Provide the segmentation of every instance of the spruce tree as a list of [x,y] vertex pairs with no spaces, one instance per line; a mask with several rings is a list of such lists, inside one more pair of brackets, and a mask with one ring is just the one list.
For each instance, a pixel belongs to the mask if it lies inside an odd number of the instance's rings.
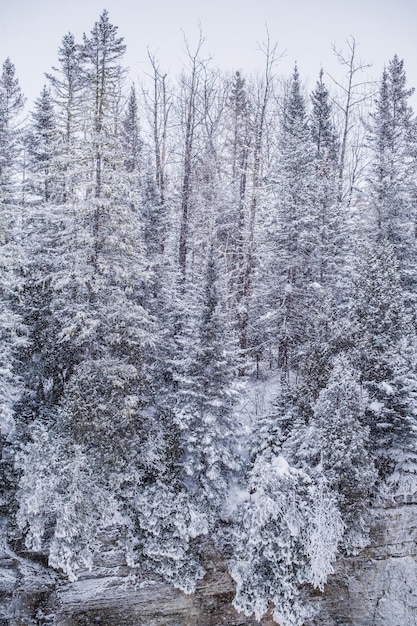
[[121,142],[125,160],[125,167],[128,173],[136,172],[140,168],[143,143],[140,136],[140,132],[138,112],[138,105],[135,87],[136,86],[132,85],[130,91],[124,116],[122,121],[121,138]]
[[356,282],[353,305],[353,339],[356,356],[356,366],[361,374],[361,381],[368,393],[370,401],[364,416],[370,428],[370,440],[378,469],[383,477],[392,472],[400,458],[413,458],[415,445],[415,421],[416,377],[414,373],[414,340],[410,318],[407,314],[404,301],[404,291],[401,284],[398,263],[393,245],[387,242],[380,242],[373,251],[368,251],[359,265],[359,275]]
[[[367,404],[366,393],[357,380],[359,373],[355,375],[346,357],[338,357],[326,387],[322,389],[313,408],[314,415],[311,421],[312,430],[305,444],[315,455],[315,461],[324,477],[329,488],[334,495],[345,526],[345,544],[350,550],[365,545],[367,538],[366,525],[368,521],[369,500],[376,478],[376,473],[369,443],[369,427],[365,425],[365,411]],[[310,464],[314,464],[314,457],[312,453]]]
[[73,199],[76,188],[85,177],[82,171],[82,166],[85,160],[81,151],[81,136],[83,125],[83,117],[85,85],[84,77],[82,72],[80,47],[75,41],[73,34],[69,33],[63,37],[58,53],[59,67],[53,67],[53,73],[46,74],[51,86],[51,95],[55,111],[56,125],[59,135],[59,164],[62,176],[61,187],[61,195],[56,199],[65,203]]
[[393,245],[397,259],[400,264],[401,280],[410,293],[408,297],[413,301],[416,282],[415,269],[415,227],[416,219],[414,207],[415,189],[415,117],[409,102],[414,90],[407,87],[404,62],[395,55],[383,73],[375,112],[371,116],[371,120],[368,126],[368,139],[372,157],[370,166],[369,189],[369,201],[375,223],[377,239],[386,240]]
[[332,119],[332,113],[329,92],[323,80],[323,70],[320,70],[319,79],[311,96],[312,109],[311,114],[311,123],[310,127],[313,141],[316,147],[316,154],[319,159],[333,163],[337,162],[337,140],[336,133]]
[[61,194],[59,188],[62,183],[60,179],[59,167],[57,163],[59,155],[59,145],[55,114],[50,91],[45,85],[40,95],[35,102],[30,128],[26,138],[29,174],[27,184],[28,188],[34,199],[46,202],[59,198]]
[[309,300],[314,298],[314,284],[319,279],[317,254],[319,247],[314,156],[315,151],[308,123],[305,98],[302,93],[298,70],[295,66],[282,116],[279,143],[279,153],[274,173],[273,184],[275,202],[265,225],[264,239],[260,256],[261,275],[258,280],[265,290],[265,296],[259,295],[260,303],[266,299],[260,322],[274,358],[285,371],[288,376],[299,369],[301,347],[306,338],[306,323],[309,316]]
[[343,532],[343,523],[334,497],[322,476],[316,477],[289,464],[283,455],[274,453],[271,448],[267,448],[256,457],[249,475],[249,485],[250,495],[240,508],[234,539],[234,552],[230,565],[230,572],[236,583],[235,607],[247,615],[254,614],[259,621],[273,604],[273,619],[284,626],[301,626],[314,612],[306,593],[308,583],[322,590],[332,569]]
[[22,150],[21,139],[21,133],[19,129],[19,118],[24,106],[24,98],[16,76],[15,67],[8,57],[3,64],[0,80],[0,200],[4,206],[17,203],[19,199],[17,193],[19,188],[16,175],[19,169],[18,162]]
[[227,134],[225,142],[225,168],[227,168],[227,178],[224,183],[227,192],[226,205],[220,213],[219,236],[221,248],[226,260],[226,266],[229,282],[231,316],[235,321],[235,331],[239,339],[241,367],[240,374],[244,371],[244,363],[247,359],[247,353],[249,334],[248,322],[249,318],[248,278],[247,258],[250,234],[250,207],[253,200],[253,158],[255,126],[253,104],[247,81],[238,70],[233,76],[229,89],[226,112]]
[[337,283],[340,279],[346,256],[348,229],[343,213],[343,206],[338,200],[338,179],[339,171],[337,135],[333,120],[333,115],[329,91],[323,81],[323,70],[322,69],[311,98],[312,108],[310,116],[310,131],[315,148],[316,186],[318,218],[318,261],[319,265],[318,278],[319,283],[327,288]]
[[183,454],[183,479],[189,487],[191,495],[201,501],[210,518],[221,505],[226,495],[231,475],[238,467],[235,451],[235,439],[233,415],[235,391],[233,387],[234,371],[233,367],[234,347],[232,341],[228,336],[228,324],[220,287],[221,283],[219,274],[218,263],[215,258],[213,245],[211,244],[199,301],[196,305],[195,313],[199,317],[188,319],[192,323],[195,336],[194,347],[190,350],[190,344],[183,345],[183,357],[184,377],[179,382],[177,391],[178,405],[176,410]]
[[[114,137],[117,126],[117,118],[120,111],[119,101],[121,84],[124,74],[120,61],[125,52],[126,48],[122,37],[117,36],[117,27],[110,23],[108,12],[104,10],[92,29],[90,38],[84,35],[81,50],[82,68],[87,89],[88,123],[88,137],[93,157],[91,163],[93,178],[93,196],[98,199],[106,195],[113,171],[112,160],[114,153]],[[99,209],[97,207],[95,218],[97,222]]]
[[274,608],[273,615],[275,621],[286,626],[301,626],[312,613],[308,600],[301,588],[308,580],[308,566],[307,547],[304,540],[305,530],[310,513],[310,480],[305,473],[290,466],[283,456],[275,456],[268,451],[258,457],[251,472],[249,486],[251,497],[242,507],[240,523],[236,533],[236,543],[234,555],[230,567],[230,572],[236,583],[235,608],[249,616],[255,614],[256,620],[261,620],[272,602]]

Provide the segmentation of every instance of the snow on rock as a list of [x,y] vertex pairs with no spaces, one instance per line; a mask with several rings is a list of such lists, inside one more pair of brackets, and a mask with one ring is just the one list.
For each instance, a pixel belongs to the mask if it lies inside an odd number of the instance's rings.
[[417,579],[417,564],[414,558],[410,557],[405,557],[399,560],[397,559],[391,559],[384,563],[385,566],[381,572],[382,576],[382,583],[381,594],[376,603],[374,618],[374,622],[375,626],[392,625],[411,626],[415,626],[416,622],[417,602],[417,590],[414,583]]
[[415,626],[417,622],[417,501],[399,502],[391,493],[384,498],[383,494],[372,512],[371,533],[371,543],[356,556],[348,557],[339,560],[335,569],[335,574],[331,576],[322,596],[316,598],[319,610],[317,615],[307,626],[333,626],[341,624],[352,626]]
[[[206,537],[203,546],[204,564],[208,572],[193,594],[187,595],[165,583],[159,577],[127,567],[121,553],[114,549],[111,540],[103,543],[103,552],[90,573],[86,572],[76,582],[69,582],[35,559],[0,550],[0,624],[11,626],[22,624],[52,624],[56,626],[78,626],[95,623],[104,626],[230,626],[274,626],[269,614],[259,623],[253,617],[246,617],[233,609],[234,584],[227,572],[227,560]],[[414,626],[417,621],[417,490],[410,489],[408,499],[397,499],[394,493],[383,494],[372,512],[370,543],[357,555],[339,559],[322,593],[312,590],[311,596],[318,613],[303,626]],[[274,458],[271,469],[284,475],[291,470],[283,456]],[[247,497],[247,492],[237,490],[230,495],[231,504]],[[41,615],[52,616],[52,621],[39,620]],[[413,475],[408,471],[407,480],[412,483]],[[396,479],[395,486],[402,485],[401,481]]]
[[205,565],[208,573],[198,585],[195,593],[187,595],[148,572],[140,572],[127,567],[120,552],[109,549],[91,571],[81,574],[77,581],[71,582],[51,570],[49,578],[44,576],[48,569],[33,562],[15,555],[10,556],[0,552],[0,626],[27,626],[37,624],[41,626],[84,626],[91,624],[106,626],[204,626],[212,625],[243,626],[273,626],[274,622],[268,616],[259,623],[254,618],[242,616],[233,607],[234,584],[227,572],[226,563],[208,540],[204,550]]

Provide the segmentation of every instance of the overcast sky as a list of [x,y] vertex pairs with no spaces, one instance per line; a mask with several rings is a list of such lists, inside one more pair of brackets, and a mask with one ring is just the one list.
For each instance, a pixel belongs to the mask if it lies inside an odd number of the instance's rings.
[[262,68],[263,57],[256,43],[265,41],[267,24],[271,40],[278,43],[278,51],[286,56],[279,61],[278,74],[289,75],[296,60],[302,78],[309,89],[313,88],[321,67],[340,78],[342,74],[332,52],[332,43],[342,49],[348,37],[354,36],[358,44],[359,55],[365,61],[373,64],[368,77],[379,78],[385,64],[396,53],[404,59],[409,86],[417,86],[417,0],[94,0],[0,0],[0,63],[9,55],[14,64],[22,87],[30,103],[39,93],[45,81],[44,73],[57,63],[57,50],[65,33],[71,31],[80,42],[83,32],[89,33],[104,7],[108,10],[111,22],[117,26],[127,45],[125,64],[129,66],[133,80],[140,79],[148,69],[147,48],[156,53],[162,69],[177,75],[184,59],[184,32],[193,47],[198,38],[198,25],[200,21],[205,38],[204,53],[213,56],[213,63],[224,70],[242,69],[245,74],[254,73]]

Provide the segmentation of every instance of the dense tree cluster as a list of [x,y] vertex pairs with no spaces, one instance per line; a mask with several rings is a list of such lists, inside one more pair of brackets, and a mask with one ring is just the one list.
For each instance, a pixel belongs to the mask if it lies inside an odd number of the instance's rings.
[[[230,545],[230,571],[237,584],[235,608],[259,619],[273,604],[275,620],[282,625],[301,625],[310,613],[306,592],[309,586],[323,588],[338,556],[365,546],[372,500],[382,488],[398,488],[402,474],[415,475],[417,390],[416,310],[417,122],[410,105],[403,62],[395,56],[385,67],[379,86],[360,93],[355,83],[360,67],[353,38],[337,56],[349,71],[341,90],[326,84],[323,70],[310,97],[305,93],[297,66],[288,81],[278,81],[276,51],[269,43],[264,47],[265,74],[259,78],[220,74],[203,55],[202,37],[194,51],[187,45],[187,67],[174,84],[150,55],[152,74],[140,89],[129,85],[122,64],[125,45],[105,11],[79,44],[70,33],[64,36],[57,60],[28,118],[23,122],[24,99],[11,60],[5,60],[0,80],[0,392],[2,533],[10,545],[48,554],[50,566],[73,578],[94,563],[104,531],[111,531],[130,565],[153,570],[189,593],[204,574],[196,546],[201,534]],[[279,379],[273,400],[252,413],[247,399],[256,388],[267,396]]]

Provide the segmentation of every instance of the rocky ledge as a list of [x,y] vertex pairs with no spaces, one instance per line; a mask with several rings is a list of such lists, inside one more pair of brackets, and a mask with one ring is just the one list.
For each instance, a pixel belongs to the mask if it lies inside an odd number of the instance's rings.
[[[0,553],[0,626],[100,626],[251,626],[259,623],[236,612],[232,605],[234,585],[227,572],[223,558],[207,544],[204,551],[207,574],[193,595],[186,595],[151,574],[143,572],[139,575],[124,563],[121,555],[112,549],[110,541],[92,572],[85,572],[76,582],[69,582],[46,566],[41,557],[21,553],[17,554],[6,548]],[[309,626],[413,626],[417,623],[417,502],[413,501],[385,501],[373,509],[370,545],[355,556],[341,559],[323,594],[312,594],[318,613]],[[261,622],[262,626],[271,626],[275,623],[269,616]]]

